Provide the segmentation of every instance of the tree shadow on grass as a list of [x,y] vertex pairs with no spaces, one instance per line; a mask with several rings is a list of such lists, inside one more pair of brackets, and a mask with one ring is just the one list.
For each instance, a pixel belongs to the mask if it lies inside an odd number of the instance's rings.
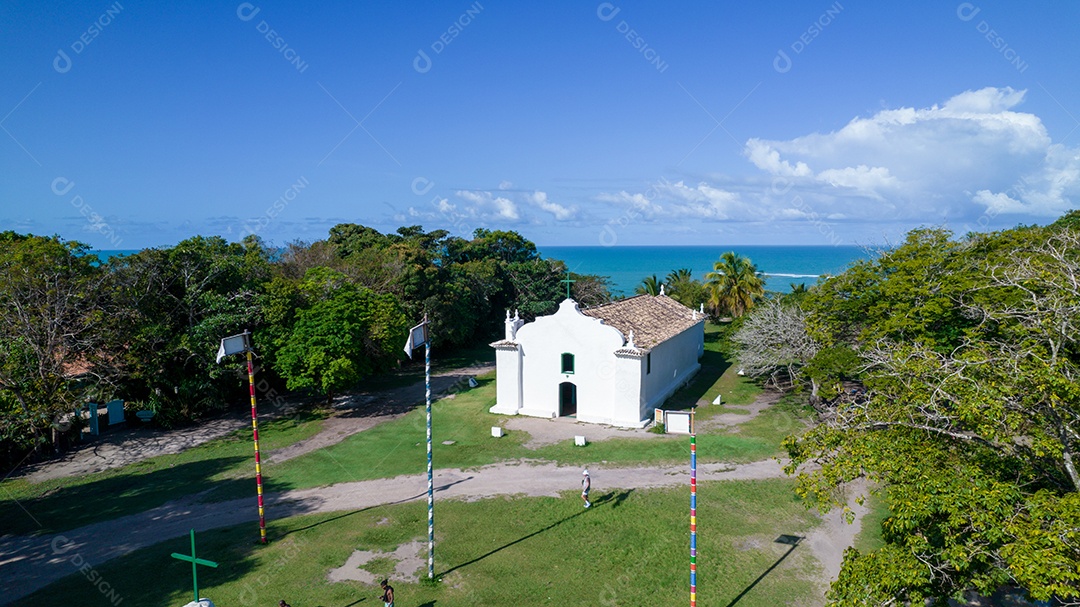
[[60,488],[41,496],[25,500],[0,499],[0,520],[5,520],[5,532],[15,534],[30,534],[53,533],[152,509],[168,502],[187,498],[216,484],[211,478],[233,468],[247,458],[239,457],[221,457],[207,460],[193,461],[140,474],[138,468],[116,469],[91,476],[96,480]]
[[664,405],[666,410],[687,410],[696,406],[729,367],[733,364],[725,358],[723,354],[714,351],[706,350],[700,360],[701,368],[689,383],[674,394]]
[[803,538],[802,536],[784,535],[780,535],[774,542],[779,543],[786,544],[790,546],[784,554],[736,596],[732,601],[728,603],[727,607],[733,607],[763,579],[794,551]]

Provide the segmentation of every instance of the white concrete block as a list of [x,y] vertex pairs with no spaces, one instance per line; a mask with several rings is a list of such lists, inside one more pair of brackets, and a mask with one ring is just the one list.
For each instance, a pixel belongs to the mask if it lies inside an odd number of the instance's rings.
[[713,405],[718,405],[722,404],[722,395],[718,394],[714,400],[712,402]]
[[492,437],[500,438],[500,437],[504,436],[504,431],[502,427],[495,426],[491,428],[491,433]]
[[585,446],[587,441],[585,436],[577,435],[575,437],[575,445],[578,446]]

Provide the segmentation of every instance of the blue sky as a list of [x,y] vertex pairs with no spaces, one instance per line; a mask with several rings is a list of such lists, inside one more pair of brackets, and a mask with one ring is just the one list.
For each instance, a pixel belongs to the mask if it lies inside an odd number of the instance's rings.
[[788,244],[870,244],[895,240],[919,225],[945,225],[959,232],[1047,222],[1071,208],[1080,192],[1080,80],[1077,76],[1079,4],[1059,2],[757,3],[532,2],[326,2],[311,6],[274,1],[167,3],[98,0],[62,4],[42,0],[0,4],[0,229],[64,236],[107,250],[169,245],[197,233],[237,240],[252,232],[273,243],[324,238],[329,226],[350,221],[389,231],[412,223],[467,236],[475,227],[516,230],[541,245]]

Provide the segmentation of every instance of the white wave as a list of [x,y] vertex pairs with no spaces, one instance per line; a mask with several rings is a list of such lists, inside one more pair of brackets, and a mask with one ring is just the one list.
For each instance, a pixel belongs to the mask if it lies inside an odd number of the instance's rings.
[[798,278],[819,278],[821,275],[813,274],[801,274],[779,273],[767,273],[767,272],[763,274],[768,277]]

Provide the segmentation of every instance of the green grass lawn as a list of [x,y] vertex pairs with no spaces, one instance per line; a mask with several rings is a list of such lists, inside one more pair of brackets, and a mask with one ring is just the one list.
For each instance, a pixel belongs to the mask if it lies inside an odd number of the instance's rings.
[[[475,502],[447,501],[436,504],[436,572],[442,583],[395,582],[398,607],[474,607],[478,605],[677,605],[688,601],[689,557],[688,488],[597,492],[592,509],[584,510],[574,491],[560,498],[494,498]],[[388,551],[405,542],[426,538],[426,505],[421,502],[273,521],[269,526],[270,545],[255,544],[250,524],[197,534],[198,557],[218,561],[219,568],[199,570],[200,593],[221,605],[273,605],[283,598],[295,607],[377,605],[378,588],[356,582],[328,582],[327,571],[342,566],[354,549]],[[818,521],[794,496],[790,479],[747,482],[702,482],[698,494],[698,605],[709,606],[769,607],[820,602],[814,581],[821,573],[804,544],[791,549],[774,541],[781,534],[804,536]],[[171,552],[189,552],[188,538],[176,538],[95,567],[93,582],[73,564],[72,575],[17,602],[16,607],[61,607],[76,603],[89,607],[121,604],[145,607],[173,607],[191,600],[191,565],[171,558]],[[365,567],[378,575],[389,574],[390,561],[383,557]],[[414,581],[426,573],[426,561],[411,577]]]
[[862,520],[860,531],[855,540],[854,547],[864,553],[882,548],[885,544],[882,534],[882,523],[891,515],[885,495],[869,494],[865,503],[869,510]]

